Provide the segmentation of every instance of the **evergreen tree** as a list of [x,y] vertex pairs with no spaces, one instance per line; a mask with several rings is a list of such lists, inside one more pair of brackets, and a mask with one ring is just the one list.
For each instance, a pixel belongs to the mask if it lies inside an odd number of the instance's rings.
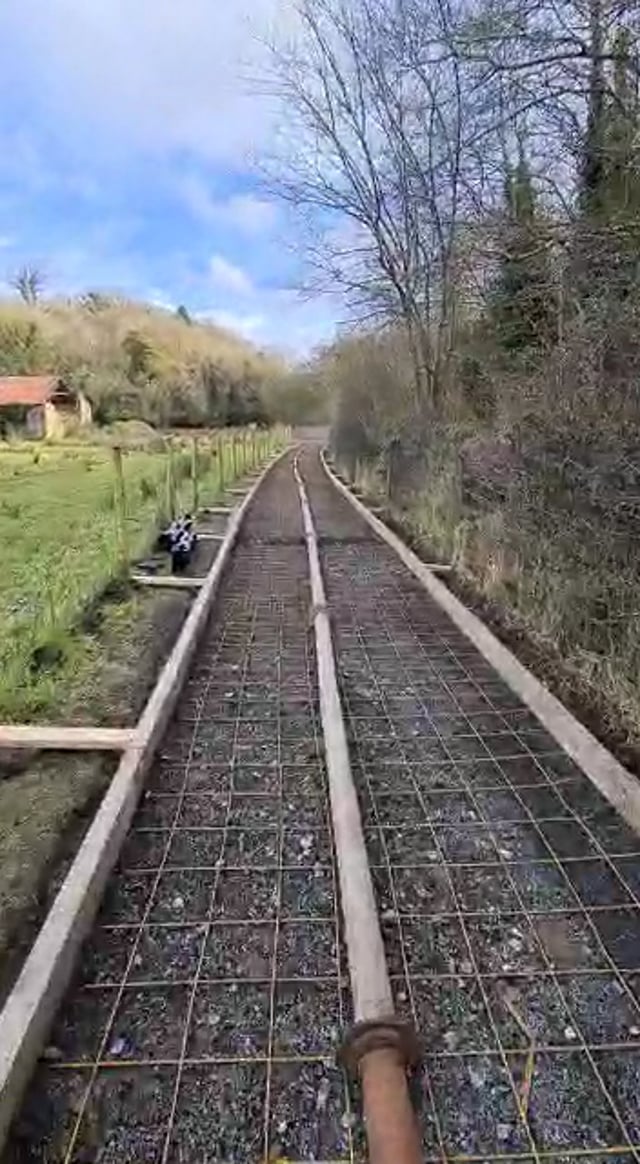
[[516,167],[506,174],[504,195],[505,203],[504,226],[499,239],[501,250],[499,270],[490,296],[490,320],[495,328],[498,341],[506,350],[518,350],[548,342],[553,333],[554,319],[552,283],[542,219],[538,212],[535,192],[528,164],[522,149]]
[[[583,163],[580,196],[581,217],[577,225],[574,252],[574,268],[582,298],[592,299],[605,296],[614,300],[626,297],[638,278],[638,252],[640,245],[640,126],[637,87],[631,60],[631,39],[627,29],[622,28],[614,35],[612,52],[613,62],[609,75],[605,75],[602,60],[594,61],[592,68],[597,80],[592,79],[590,105]],[[602,54],[604,45],[597,39]]]

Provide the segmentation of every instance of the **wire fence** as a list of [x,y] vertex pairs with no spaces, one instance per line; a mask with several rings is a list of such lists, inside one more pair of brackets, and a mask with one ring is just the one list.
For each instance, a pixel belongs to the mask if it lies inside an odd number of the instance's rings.
[[180,512],[194,512],[201,506],[219,501],[232,483],[263,464],[289,438],[285,428],[247,429],[184,436],[172,435],[146,446],[105,445],[9,449],[0,455],[0,537],[4,550],[4,568],[0,577],[0,704],[3,691],[15,693],[31,686],[40,653],[72,631],[88,606],[115,580],[126,577],[130,564],[148,551],[160,526]]

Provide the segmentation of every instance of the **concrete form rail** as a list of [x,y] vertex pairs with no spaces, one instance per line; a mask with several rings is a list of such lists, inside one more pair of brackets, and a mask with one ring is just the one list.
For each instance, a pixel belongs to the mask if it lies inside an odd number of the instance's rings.
[[344,923],[355,1019],[356,1023],[346,1047],[348,1064],[357,1069],[362,1081],[364,1111],[371,1164],[419,1164],[421,1157],[418,1130],[409,1095],[406,1070],[412,1057],[413,1035],[395,1017],[391,986],[360,815],[358,799],[351,772],[346,731],[341,705],[330,625],[316,533],[306,490],[296,462],[293,466],[299,492],[308,557],[314,617],[320,709],[329,781],[332,821],[340,879],[341,910]]

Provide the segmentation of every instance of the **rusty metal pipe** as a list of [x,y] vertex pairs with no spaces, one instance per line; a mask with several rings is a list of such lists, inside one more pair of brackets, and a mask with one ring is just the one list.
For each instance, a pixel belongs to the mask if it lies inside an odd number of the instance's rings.
[[417,1126],[408,1091],[407,1067],[414,1057],[415,1038],[411,1029],[396,1018],[356,791],[352,776],[316,534],[307,494],[296,459],[293,466],[300,499],[310,572],[321,714],[329,784],[332,819],[339,874],[340,894],[356,1024],[343,1050],[342,1061],[361,1076],[365,1119],[371,1164],[420,1164],[421,1153]]
[[360,1071],[370,1164],[390,1164],[395,1161],[404,1164],[420,1164],[422,1155],[416,1119],[410,1098],[407,1083],[406,1066],[397,1048],[387,1047],[369,1051],[360,1061]]

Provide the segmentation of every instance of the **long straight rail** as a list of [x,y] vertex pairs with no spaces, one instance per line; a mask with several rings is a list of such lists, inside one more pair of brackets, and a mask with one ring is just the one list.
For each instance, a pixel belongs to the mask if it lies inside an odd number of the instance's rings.
[[406,1069],[411,1036],[395,1018],[392,993],[355,786],[351,771],[348,746],[338,686],[334,651],[316,533],[307,495],[296,457],[294,469],[300,499],[309,564],[316,646],[320,707],[328,776],[333,830],[338,863],[340,895],[356,1024],[350,1040],[349,1059],[360,1073],[371,1164],[418,1164],[421,1156],[417,1126],[409,1095]]
[[316,534],[305,487],[296,464],[295,474],[299,492],[308,556],[316,640],[320,706],[331,798],[332,815],[340,879],[341,897],[356,1023],[387,1018],[394,1013],[392,994],[356,791],[351,771],[347,739],[340,699],[332,640]]

